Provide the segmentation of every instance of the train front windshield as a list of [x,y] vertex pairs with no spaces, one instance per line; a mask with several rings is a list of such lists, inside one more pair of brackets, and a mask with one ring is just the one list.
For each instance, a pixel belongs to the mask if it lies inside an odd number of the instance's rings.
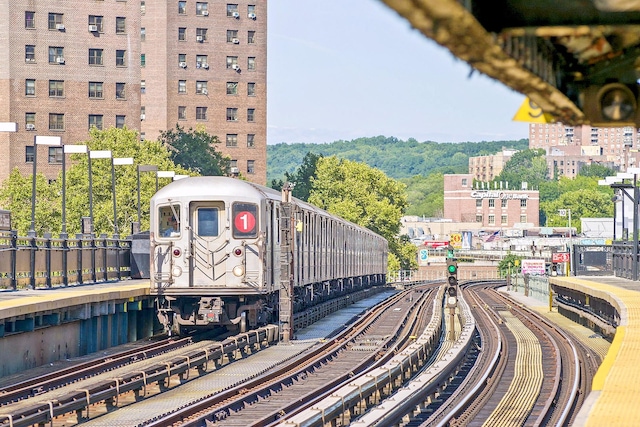
[[158,232],[158,236],[169,238],[177,238],[181,236],[180,217],[180,212],[179,205],[170,205],[168,206],[163,206],[159,208],[158,219],[159,217],[158,224],[159,229]]

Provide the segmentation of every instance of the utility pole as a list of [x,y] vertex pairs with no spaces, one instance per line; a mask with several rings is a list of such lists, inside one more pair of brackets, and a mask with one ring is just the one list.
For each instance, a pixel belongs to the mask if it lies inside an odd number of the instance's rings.
[[281,278],[279,294],[279,310],[280,332],[280,340],[288,344],[293,334],[293,311],[294,265],[293,259],[294,231],[294,207],[291,192],[294,185],[286,182],[282,189],[282,201],[280,221],[281,244],[280,261],[280,274]]

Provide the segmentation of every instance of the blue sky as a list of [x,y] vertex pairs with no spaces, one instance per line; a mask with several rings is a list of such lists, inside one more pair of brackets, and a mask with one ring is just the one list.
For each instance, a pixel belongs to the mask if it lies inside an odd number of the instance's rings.
[[268,5],[268,144],[304,142],[321,143],[382,135],[403,139],[414,138],[419,141],[453,142],[502,140],[528,138],[528,124],[511,120],[525,97],[500,83],[476,72],[469,77],[471,67],[451,54],[448,50],[422,35],[392,10],[377,0],[269,0]]

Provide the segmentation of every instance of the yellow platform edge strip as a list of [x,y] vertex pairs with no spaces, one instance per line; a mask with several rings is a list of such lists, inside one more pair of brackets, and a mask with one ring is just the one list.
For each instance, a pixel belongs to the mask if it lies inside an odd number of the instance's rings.
[[626,326],[618,326],[612,343],[594,378],[592,382],[592,391],[600,391],[603,389],[606,379],[610,372],[611,368],[615,362],[621,347],[626,331]]

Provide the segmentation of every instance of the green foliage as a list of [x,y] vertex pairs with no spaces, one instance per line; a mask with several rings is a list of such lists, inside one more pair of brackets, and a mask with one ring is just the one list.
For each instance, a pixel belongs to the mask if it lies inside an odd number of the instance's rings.
[[541,203],[541,209],[546,213],[546,226],[569,227],[569,216],[561,217],[558,212],[562,209],[571,209],[571,226],[577,229],[578,234],[581,232],[581,223],[580,218],[584,217],[588,218],[613,217],[613,205],[611,201],[611,194],[595,189],[585,188],[566,192],[562,192],[558,198],[546,201]]
[[389,243],[390,252],[396,255],[403,269],[417,264],[416,247],[408,242],[399,240],[397,236],[400,228],[400,220],[407,206],[405,185],[388,177],[382,172],[361,163],[339,159],[334,156],[317,159],[316,176],[313,180],[309,202],[319,207],[350,221],[367,228],[386,238]]
[[514,154],[505,165],[501,173],[494,181],[511,183],[510,188],[519,188],[521,182],[528,182],[528,188],[538,188],[542,183],[547,181],[547,166],[545,158],[545,149],[525,149]]
[[500,277],[506,277],[509,273],[514,274],[520,268],[522,257],[509,252],[499,263],[498,266]]
[[[137,220],[137,165],[155,165],[160,170],[174,171],[178,174],[195,174],[175,165],[170,159],[170,153],[161,143],[153,141],[138,141],[137,131],[125,129],[98,130],[93,128],[90,133],[89,140],[80,143],[87,145],[89,150],[110,150],[114,158],[131,157],[135,160],[133,165],[114,166],[116,189],[117,223],[120,234],[128,234],[131,223]],[[80,218],[90,216],[88,158],[87,154],[75,154],[70,156],[68,169],[66,175],[66,188],[65,195],[67,232],[71,235],[80,232]],[[111,161],[107,159],[92,159],[91,164],[93,217],[95,234],[111,234],[114,230],[113,198]],[[37,174],[36,218],[35,225],[38,236],[47,230],[57,235],[62,229],[62,175],[50,185],[42,174]],[[15,169],[0,190],[0,205],[12,212],[13,225],[20,235],[26,235],[29,228],[31,200],[31,175],[24,177]],[[140,176],[141,210],[141,231],[149,228],[149,200],[156,190],[156,174],[142,172]],[[162,186],[171,182],[166,178],[160,178],[158,184]]]
[[407,192],[408,208],[406,212],[407,215],[412,215],[432,217],[442,217],[444,210],[444,174],[437,172],[426,176],[419,175],[401,180],[407,187]]
[[[292,174],[285,172],[285,180],[294,184],[292,195],[297,198],[306,201],[308,200],[311,192],[312,182],[316,175],[317,164],[322,155],[317,155],[310,152],[305,155],[305,156],[301,165]],[[281,183],[280,188],[281,190],[282,185]]]
[[215,149],[215,145],[220,143],[217,136],[213,136],[207,133],[204,128],[200,128],[185,130],[177,124],[175,129],[161,132],[160,141],[167,146],[171,154],[171,160],[176,164],[193,171],[198,175],[213,176],[221,176],[229,174],[229,162],[230,158],[223,155]]
[[608,176],[615,176],[616,171],[612,169],[602,165],[593,163],[595,164],[582,166],[579,172],[579,176],[592,177],[603,179]]

